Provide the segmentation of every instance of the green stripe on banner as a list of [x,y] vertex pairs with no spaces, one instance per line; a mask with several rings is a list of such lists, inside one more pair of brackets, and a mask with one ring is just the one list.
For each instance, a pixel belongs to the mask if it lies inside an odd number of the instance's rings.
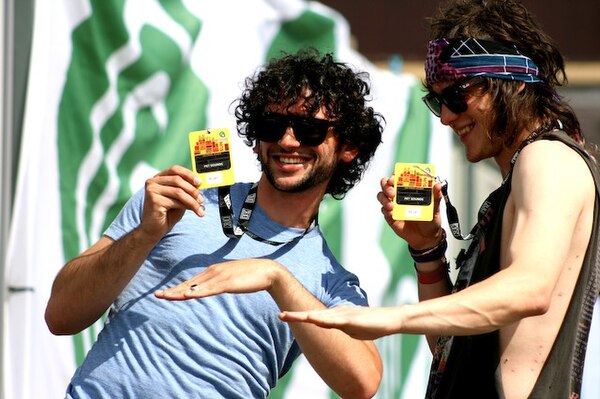
[[[284,53],[291,54],[302,48],[313,46],[323,53],[334,51],[336,47],[335,42],[335,21],[329,17],[318,14],[310,10],[306,10],[296,19],[283,22],[279,31],[272,41],[266,56],[267,60],[279,57]],[[343,210],[341,202],[327,196],[321,205],[319,216],[320,227],[334,255],[341,261],[342,245],[342,214]],[[269,394],[269,399],[283,399],[289,384],[294,376],[294,365],[288,373],[278,381],[276,386]],[[331,391],[330,398],[338,397]]]
[[[123,0],[92,0],[90,4],[92,12],[72,33],[72,53],[60,102],[58,118],[58,146],[63,248],[65,259],[72,259],[97,239],[132,194],[129,183],[136,167],[145,166],[160,170],[171,164],[189,164],[187,135],[181,133],[206,127],[207,88],[190,69],[189,58],[192,46],[200,34],[201,21],[188,12],[181,1],[160,1],[164,8],[148,14],[148,20],[136,31],[126,25]],[[76,361],[79,365],[97,334],[95,326],[74,337]],[[182,43],[169,36],[160,24],[167,19],[174,21],[187,36]]]
[[[423,94],[421,83],[416,83],[411,89],[405,121],[397,137],[395,162],[428,162],[428,157],[431,125],[429,112],[421,100]],[[402,387],[406,380],[416,353],[419,339],[417,335],[399,334],[383,338],[380,343],[386,373],[380,390],[382,398],[401,398]],[[395,234],[389,226],[385,223],[380,238],[380,245],[383,249],[391,269],[390,283],[383,296],[383,306],[393,306],[398,304],[398,289],[403,279],[414,279],[413,263],[408,251],[408,245]],[[387,170],[393,170],[393,163]]]
[[342,244],[343,238],[342,234],[343,230],[343,210],[342,201],[336,200],[329,196],[327,196],[321,204],[319,214],[319,225],[332,252],[338,260],[343,264],[343,257]]
[[335,22],[332,18],[318,14],[310,10],[306,10],[297,18],[293,20],[283,22],[279,31],[272,42],[266,58],[268,60],[282,56],[282,52],[291,54],[302,48],[311,46],[317,48],[323,53],[335,51],[336,47],[335,42]]

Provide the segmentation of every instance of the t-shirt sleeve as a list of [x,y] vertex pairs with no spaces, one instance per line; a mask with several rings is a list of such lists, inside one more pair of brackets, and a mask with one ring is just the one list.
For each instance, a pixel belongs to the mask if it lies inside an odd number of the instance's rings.
[[327,307],[333,307],[343,305],[368,306],[368,300],[366,292],[361,288],[358,277],[339,266],[343,271],[339,273],[335,273],[328,276],[325,287],[326,289],[323,302]]
[[135,228],[140,225],[143,206],[144,195],[144,191],[142,188],[130,198],[104,233],[107,236],[115,240],[119,239]]

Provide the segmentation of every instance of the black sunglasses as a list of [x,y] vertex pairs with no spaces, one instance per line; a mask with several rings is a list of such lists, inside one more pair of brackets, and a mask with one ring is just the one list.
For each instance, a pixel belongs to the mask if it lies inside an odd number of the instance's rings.
[[303,145],[310,146],[319,146],[325,139],[330,127],[335,127],[337,123],[333,121],[291,114],[267,113],[253,121],[254,129],[258,140],[266,142],[277,142],[283,137],[288,127],[292,128],[295,139]]
[[471,88],[486,82],[486,78],[478,76],[449,86],[442,90],[440,94],[432,92],[421,98],[433,114],[440,118],[441,112],[442,104],[446,106],[450,111],[456,114],[466,111],[468,106],[466,101],[468,92]]

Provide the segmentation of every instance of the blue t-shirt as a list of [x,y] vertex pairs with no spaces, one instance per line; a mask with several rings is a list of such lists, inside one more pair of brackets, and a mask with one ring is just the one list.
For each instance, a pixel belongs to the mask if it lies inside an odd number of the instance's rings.
[[[206,215],[201,218],[189,211],[155,247],[111,307],[104,327],[83,363],[77,370],[67,390],[67,398],[259,398],[265,398],[281,376],[286,372],[301,352],[288,325],[278,319],[279,309],[268,293],[224,294],[206,298],[183,301],[171,301],[155,298],[153,294],[156,290],[172,287],[194,276],[212,264],[235,259],[264,257],[276,260],[291,271],[304,287],[328,307],[340,305],[367,305],[366,295],[359,285],[357,277],[343,268],[333,256],[317,226],[300,239],[281,246],[275,246],[255,240],[246,235],[231,239],[223,234],[220,221],[216,188],[204,190]],[[283,226],[270,220],[257,204],[248,228],[261,237],[275,241],[286,242],[301,234],[304,230]],[[117,240],[140,224],[144,194],[143,189],[132,197],[106,232],[107,236]],[[245,183],[232,186],[231,194],[236,216],[251,185]]]

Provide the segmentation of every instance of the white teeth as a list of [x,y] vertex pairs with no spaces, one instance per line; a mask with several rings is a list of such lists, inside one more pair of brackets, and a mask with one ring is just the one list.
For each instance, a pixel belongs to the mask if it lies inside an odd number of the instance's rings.
[[467,133],[471,130],[472,126],[470,125],[458,130],[456,130],[457,134],[460,136]]
[[295,158],[297,157],[292,158],[284,157],[280,157],[280,162],[286,164],[300,164],[304,161],[300,158]]

